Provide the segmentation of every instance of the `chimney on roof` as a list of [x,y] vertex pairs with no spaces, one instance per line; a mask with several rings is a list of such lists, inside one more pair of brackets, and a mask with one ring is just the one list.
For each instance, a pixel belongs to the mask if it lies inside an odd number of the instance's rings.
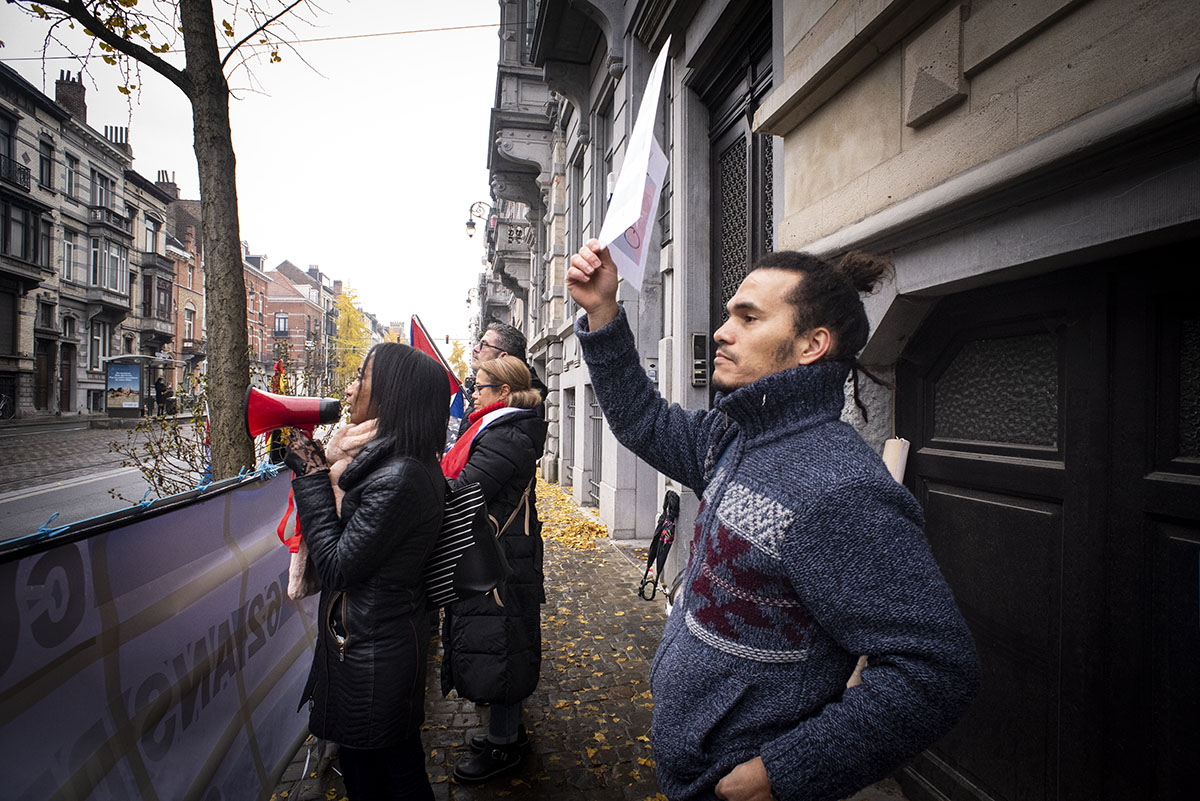
[[173,173],[168,174],[167,170],[159,170],[157,174],[156,186],[171,196],[174,200],[178,200],[180,196],[180,192]]
[[81,71],[76,78],[72,78],[71,71],[60,70],[60,75],[56,83],[55,101],[81,122],[86,123],[87,113],[85,95],[86,91],[82,81]]
[[129,144],[128,135],[128,127],[118,126],[105,126],[104,131],[104,136],[108,141],[124,151],[127,154],[132,155],[132,150]]
[[333,295],[340,295],[342,292],[342,280],[333,280]]

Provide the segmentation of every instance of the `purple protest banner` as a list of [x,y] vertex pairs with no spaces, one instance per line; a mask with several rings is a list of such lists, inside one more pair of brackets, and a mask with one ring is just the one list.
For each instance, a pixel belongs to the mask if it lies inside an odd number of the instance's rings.
[[290,473],[273,478],[247,477],[68,527],[47,537],[16,540],[0,549],[0,750],[6,761],[4,797],[47,799],[199,799],[203,801],[267,798],[306,734],[307,715],[296,711],[314,650],[316,597],[294,602],[286,596],[289,555],[274,531],[287,502]]

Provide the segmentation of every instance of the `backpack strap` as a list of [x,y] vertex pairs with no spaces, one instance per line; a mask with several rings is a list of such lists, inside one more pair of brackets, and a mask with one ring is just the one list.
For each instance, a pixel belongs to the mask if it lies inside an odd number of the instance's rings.
[[[517,505],[513,509],[503,526],[498,526],[496,532],[496,537],[500,537],[509,527],[523,506],[525,510],[525,517],[524,532],[527,537],[530,533],[530,513],[529,494],[536,482],[536,471],[534,476],[530,481]],[[496,518],[489,516],[495,526],[497,524]]]

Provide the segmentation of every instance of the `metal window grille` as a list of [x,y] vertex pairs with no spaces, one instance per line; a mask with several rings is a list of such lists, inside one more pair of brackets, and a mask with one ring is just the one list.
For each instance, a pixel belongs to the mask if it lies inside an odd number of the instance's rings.
[[573,485],[573,470],[575,466],[575,390],[567,390],[563,392],[564,402],[564,419],[561,434],[564,462],[566,469],[560,474],[560,479],[565,479],[564,483],[567,487]]
[[602,470],[603,448],[603,431],[604,425],[602,412],[594,393],[589,386],[587,391],[589,403],[589,416],[591,432],[591,452],[589,486],[589,496],[598,506],[599,502],[599,486]]
[[746,178],[747,148],[747,136],[740,136],[720,155],[718,168],[720,173],[721,191],[720,202],[722,206],[720,238],[721,291],[720,306],[722,310],[722,321],[728,317],[725,306],[735,293],[746,275],[749,258],[747,235],[748,188]]

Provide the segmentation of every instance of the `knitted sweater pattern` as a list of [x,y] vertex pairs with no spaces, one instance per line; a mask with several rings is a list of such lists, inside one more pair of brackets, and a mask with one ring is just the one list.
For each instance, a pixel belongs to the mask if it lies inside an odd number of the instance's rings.
[[[714,784],[741,762],[761,756],[779,801],[841,799],[886,774],[944,734],[965,708],[977,685],[977,663],[971,638],[923,537],[921,508],[852,428],[840,420],[848,366],[828,362],[782,371],[716,399],[713,410],[689,411],[663,402],[642,371],[623,313],[601,331],[587,332],[585,317],[576,327],[599,403],[617,439],[658,470],[695,490],[701,499],[682,597],[677,599],[650,673],[655,706],[652,738],[660,784],[670,801],[712,798]],[[872,655],[862,686],[844,689],[859,654]]]

